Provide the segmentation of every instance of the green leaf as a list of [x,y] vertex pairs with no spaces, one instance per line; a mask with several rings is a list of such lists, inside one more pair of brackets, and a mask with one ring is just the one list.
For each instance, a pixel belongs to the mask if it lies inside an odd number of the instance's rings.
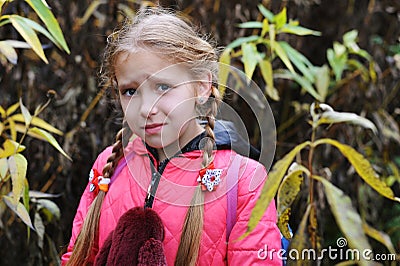
[[296,164],[298,163],[293,163],[289,170],[287,175],[283,178],[282,184],[279,188],[277,195],[277,204],[278,222],[278,226],[284,237],[290,239],[291,236],[288,225],[288,220],[285,214],[290,214],[291,206],[300,190],[301,185],[303,181],[303,173],[308,172],[308,170],[300,166]]
[[346,47],[350,48],[356,43],[358,35],[358,31],[356,30],[352,30],[348,32],[346,32],[343,36],[343,43]]
[[297,35],[302,36],[308,35],[321,36],[321,32],[312,30],[304,27],[287,24],[280,29],[280,32],[293,34]]
[[22,114],[23,115],[26,127],[28,128],[31,123],[32,119],[32,118],[31,114],[30,114],[28,109],[24,106],[21,97],[20,99],[20,106]]
[[30,27],[26,23],[24,18],[17,15],[10,15],[10,20],[15,29],[18,31],[25,40],[32,48],[35,53],[45,62],[48,63],[47,59],[45,55],[42,47],[38,37],[34,30]]
[[63,155],[67,158],[72,161],[72,160],[64,151],[53,136],[51,134],[44,130],[43,130],[36,127],[29,129],[30,130],[28,131],[39,135],[42,137],[47,141],[54,147]]
[[287,42],[279,42],[279,43],[288,56],[289,59],[300,71],[310,82],[314,82],[314,76],[312,72],[313,65],[311,63],[307,58],[296,50],[291,47]]
[[335,146],[349,161],[355,169],[359,176],[370,186],[380,194],[392,200],[400,202],[400,198],[395,197],[393,191],[387,186],[385,182],[380,179],[373,169],[369,162],[363,156],[350,146],[341,143],[337,141],[332,139],[324,138],[325,139],[320,139],[315,142],[315,146],[322,144],[329,144]]
[[43,223],[42,219],[39,213],[37,211],[35,214],[34,221],[34,225],[36,229],[36,234],[37,232],[38,238],[37,243],[39,248],[42,250],[43,248],[44,237],[45,231],[45,227]]
[[315,85],[318,93],[321,97],[322,102],[324,102],[328,93],[329,84],[330,82],[329,67],[325,64],[321,67],[315,67]]
[[52,201],[47,199],[38,199],[37,202],[38,206],[38,210],[46,209],[47,210],[53,215],[51,216],[57,217],[55,218],[60,219],[60,210],[58,206]]
[[265,90],[268,96],[272,99],[276,101],[280,100],[279,95],[277,89],[274,87],[272,66],[270,61],[266,59],[259,61],[259,65],[263,78],[266,83]]
[[261,28],[263,27],[263,23],[258,21],[251,21],[247,22],[241,23],[237,25],[240,28]]
[[[362,222],[361,218],[356,210],[352,205],[351,199],[346,195],[338,188],[322,177],[314,176],[314,178],[323,184],[325,190],[325,194],[331,210],[339,227],[343,233],[346,238],[348,244],[350,248],[360,250],[358,251],[363,251],[368,249],[372,251],[372,249],[368,242],[367,238],[363,232],[362,226]],[[361,261],[359,263],[362,265],[369,265],[367,261],[361,256],[360,257]]]
[[219,74],[218,81],[218,87],[221,97],[223,98],[226,88],[229,75],[230,69],[231,56],[230,55],[231,49],[228,48],[224,50],[219,59],[219,69],[218,76]]
[[291,72],[294,73],[295,73],[295,71],[285,51],[280,44],[280,42],[271,42],[272,50],[276,52],[277,55]]
[[27,211],[22,203],[18,202],[17,204],[13,204],[13,198],[12,198],[8,196],[4,195],[3,198],[4,201],[9,208],[16,213],[21,220],[32,229],[35,230],[35,229],[32,224],[28,211]]
[[0,41],[0,53],[4,55],[10,63],[15,64],[13,65],[17,64],[18,56],[15,49],[6,41]]
[[333,46],[337,48],[335,49],[328,49],[327,52],[327,58],[330,65],[332,69],[335,74],[336,81],[338,81],[341,79],[343,71],[344,71],[348,57],[347,53],[345,52],[345,48],[343,45],[344,51],[342,51],[343,49],[337,44]]
[[23,204],[26,209],[29,210],[29,200],[30,202],[29,195],[29,185],[28,180],[26,177],[24,180],[24,190],[22,198],[23,200]]
[[240,46],[244,43],[249,43],[254,42],[261,39],[260,36],[256,35],[252,35],[247,37],[242,37],[237,39],[228,45],[227,46],[226,48],[232,49]]
[[[45,121],[37,117],[33,117],[31,123],[31,125],[33,125],[41,128],[52,133],[54,133],[58,135],[63,135],[63,132],[56,128],[51,125]],[[12,119],[17,122],[25,122],[25,120],[22,114],[17,114],[12,116]]]
[[23,155],[19,154],[11,155],[8,159],[8,166],[10,173],[12,182],[12,186],[13,200],[12,202],[14,206],[16,206],[24,192],[24,184],[26,176],[27,168],[28,163],[26,159]]
[[25,149],[25,146],[21,145],[17,142],[14,141],[10,139],[6,139],[3,144],[3,148],[0,148],[0,158],[5,158],[15,154],[21,152]]
[[358,125],[372,130],[377,135],[377,130],[374,124],[369,120],[363,117],[357,115],[353,113],[343,112],[337,112],[330,106],[326,104],[317,104],[313,103],[310,107],[310,112],[313,120],[316,125],[340,123],[344,122],[346,123]]
[[284,7],[281,12],[276,15],[275,14],[275,19],[276,29],[279,31],[287,22],[287,12],[286,7]]
[[0,158],[0,181],[4,181],[2,180],[5,179],[6,176],[8,171],[8,163],[7,158]]
[[346,47],[343,45],[337,42],[334,42],[333,47],[333,49],[335,53],[337,56],[341,56],[347,53]]
[[304,89],[309,93],[316,99],[319,101],[322,101],[322,99],[320,95],[318,93],[313,87],[309,80],[301,76],[296,73],[293,73],[286,70],[276,71],[275,76],[277,78],[281,78],[293,80],[296,82]]
[[70,52],[65,40],[61,29],[59,25],[59,24],[51,11],[48,6],[45,5],[42,0],[26,0],[26,1],[34,10],[38,15],[42,21],[43,21],[47,28],[64,50],[69,54]]
[[1,27],[7,24],[11,23],[9,19],[10,15],[2,15],[4,16],[0,16],[0,27]]
[[275,17],[275,16],[272,12],[267,9],[261,4],[259,4],[258,7],[259,10],[262,15],[267,19],[269,20],[267,21],[273,22]]
[[243,54],[242,59],[246,76],[251,80],[256,66],[261,59],[261,57],[257,50],[256,44],[252,43],[244,43],[242,44],[242,48]]
[[278,189],[283,177],[294,158],[303,148],[310,145],[309,140],[300,144],[295,147],[287,154],[280,160],[275,163],[262,189],[260,196],[257,201],[253,209],[248,223],[248,227],[246,233],[240,238],[243,238],[249,234],[255,228],[268,207],[271,201],[275,195]]

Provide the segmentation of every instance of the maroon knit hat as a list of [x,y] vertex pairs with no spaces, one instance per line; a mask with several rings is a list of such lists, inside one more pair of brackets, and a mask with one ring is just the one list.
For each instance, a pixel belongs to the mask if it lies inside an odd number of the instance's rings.
[[161,266],[167,265],[162,243],[164,236],[164,227],[161,219],[155,211],[150,208],[136,207],[129,210],[121,216],[114,231],[110,233],[96,257],[95,262],[96,266],[131,265],[146,266],[144,265]]

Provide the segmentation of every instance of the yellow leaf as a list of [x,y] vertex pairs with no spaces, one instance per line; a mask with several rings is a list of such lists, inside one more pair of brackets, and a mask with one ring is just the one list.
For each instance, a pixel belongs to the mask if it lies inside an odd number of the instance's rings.
[[389,235],[381,231],[379,231],[365,223],[363,223],[363,228],[366,234],[371,237],[378,241],[387,247],[388,251],[392,254],[396,254],[396,251],[392,243],[391,239]]
[[266,59],[260,61],[259,64],[262,76],[266,83],[266,85],[265,89],[268,96],[272,99],[276,101],[280,100],[279,99],[279,96],[278,91],[274,87],[272,66],[270,61]]
[[260,36],[263,37],[265,37],[266,34],[269,30],[269,26],[268,19],[264,18],[263,20],[262,27],[262,31]]
[[[291,240],[290,246],[290,250],[298,250],[296,251],[310,250],[311,247],[309,237],[307,233],[307,228],[308,220],[311,208],[311,205],[308,205],[297,230],[294,236]],[[288,266],[293,265],[313,265],[311,260],[304,260],[308,258],[306,256],[299,256],[296,260],[288,260],[287,263]],[[289,255],[289,259],[292,257],[290,256]]]
[[278,56],[289,70],[290,72],[295,73],[295,71],[291,62],[289,59],[287,54],[280,44],[279,42],[274,42],[272,47],[272,43],[271,41],[271,46],[273,50],[275,51]]
[[45,62],[48,63],[47,59],[44,53],[42,46],[38,37],[35,31],[28,25],[25,23],[24,18],[17,15],[11,15],[9,19],[14,27],[21,35],[27,43],[31,46],[33,51]]
[[258,62],[262,59],[259,53],[255,44],[253,43],[243,43],[241,47],[242,47],[242,53],[243,51],[242,59],[244,66],[245,73],[249,80],[251,80],[256,67]]
[[19,106],[19,102],[16,103],[9,107],[6,111],[6,116],[9,116],[17,110]]
[[6,177],[8,170],[8,165],[7,158],[0,158],[0,181],[4,181],[2,180]]
[[0,158],[5,158],[15,154],[21,152],[25,149],[25,146],[21,145],[18,143],[12,140],[8,139],[7,138],[3,144],[3,149],[0,148]]
[[[363,233],[362,222],[361,218],[357,211],[352,205],[351,199],[346,195],[338,188],[322,177],[316,176],[312,177],[317,180],[323,184],[325,190],[325,194],[331,210],[334,217],[339,227],[343,233],[350,248],[360,250],[358,251],[372,250],[372,249],[365,234]],[[369,265],[367,261],[360,255],[360,265]]]
[[300,187],[303,181],[303,177],[302,175],[304,171],[302,170],[291,171],[283,180],[278,192],[277,197],[277,210],[279,219],[278,221],[278,225],[285,238],[292,238],[289,232],[288,223],[288,219],[281,219],[281,215],[286,215],[290,212],[291,206],[296,197],[300,190]]
[[2,106],[0,104],[0,112],[1,118],[5,119],[6,117],[6,112]]
[[5,127],[3,123],[0,122],[0,137],[2,135],[4,128]]
[[290,218],[291,212],[291,208],[289,207],[280,212],[279,216],[278,217],[278,224],[277,222],[278,227],[282,234],[285,238],[290,239],[292,238],[292,234],[291,233],[288,225]]
[[10,209],[16,213],[26,225],[28,225],[31,229],[35,230],[35,228],[33,226],[28,212],[22,203],[18,202],[16,203],[18,204],[13,204],[13,200],[11,197],[7,196],[4,195],[3,197],[4,201]]
[[8,167],[10,172],[12,183],[13,203],[14,207],[19,201],[24,191],[24,184],[26,176],[27,166],[27,161],[25,157],[20,154],[16,154],[11,156],[8,159]]
[[32,132],[32,133],[40,135],[42,137],[54,147],[63,155],[70,160],[72,160],[65,152],[61,147],[56,140],[51,134],[44,130],[34,127],[35,128],[31,128],[28,132]]
[[223,51],[223,52],[220,57],[219,62],[219,72],[218,87],[221,97],[225,96],[224,95],[227,84],[230,68],[230,62],[231,58],[230,53],[232,49],[228,48]]
[[346,157],[355,169],[359,176],[370,186],[379,193],[384,196],[392,200],[398,201],[400,202],[399,198],[395,197],[393,191],[387,186],[385,182],[381,180],[377,174],[373,169],[368,160],[366,160],[363,156],[350,146],[341,143],[335,140],[326,138],[324,139],[320,139],[315,142],[315,146],[322,144],[330,144],[334,146],[339,149],[342,154]]
[[97,9],[101,4],[105,4],[106,2],[99,0],[96,0],[92,1],[88,8],[86,10],[83,17],[77,19],[77,23],[78,25],[82,25],[85,24],[90,17]]
[[[45,121],[37,117],[33,117],[31,123],[31,125],[33,125],[41,128],[52,133],[58,134],[59,135],[63,135],[63,132],[56,128],[51,125]],[[25,122],[25,120],[22,114],[16,114],[12,116],[12,119],[17,122]]]
[[300,144],[295,147],[287,154],[280,160],[275,163],[262,189],[260,196],[257,201],[253,209],[248,223],[248,227],[246,233],[239,238],[244,238],[255,228],[268,207],[271,201],[275,195],[281,182],[283,177],[287,170],[290,164],[293,160],[297,153],[310,144],[311,142],[307,141]]
[[10,117],[7,121],[8,121],[11,134],[11,136],[12,140],[16,141],[17,139],[17,133],[16,126],[14,120],[13,121]]

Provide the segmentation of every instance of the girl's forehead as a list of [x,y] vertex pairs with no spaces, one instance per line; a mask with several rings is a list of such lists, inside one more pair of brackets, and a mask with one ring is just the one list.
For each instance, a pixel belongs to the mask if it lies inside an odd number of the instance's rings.
[[129,52],[121,53],[117,58],[115,66],[116,74],[117,79],[126,79],[138,81],[151,80],[165,80],[176,79],[188,81],[191,77],[189,69],[185,63],[175,63],[159,53],[144,51],[139,51],[137,52]]

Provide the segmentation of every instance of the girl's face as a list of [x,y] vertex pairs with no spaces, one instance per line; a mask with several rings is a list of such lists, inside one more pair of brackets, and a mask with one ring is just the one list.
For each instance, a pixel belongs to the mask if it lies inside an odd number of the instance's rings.
[[143,51],[135,53],[124,53],[117,58],[115,71],[121,103],[127,122],[134,133],[140,137],[149,145],[157,149],[161,160],[173,155],[192,139],[204,130],[196,121],[196,103],[200,97],[208,97],[211,92],[210,75],[206,76],[202,82],[193,79],[183,64],[173,64],[154,53]]

